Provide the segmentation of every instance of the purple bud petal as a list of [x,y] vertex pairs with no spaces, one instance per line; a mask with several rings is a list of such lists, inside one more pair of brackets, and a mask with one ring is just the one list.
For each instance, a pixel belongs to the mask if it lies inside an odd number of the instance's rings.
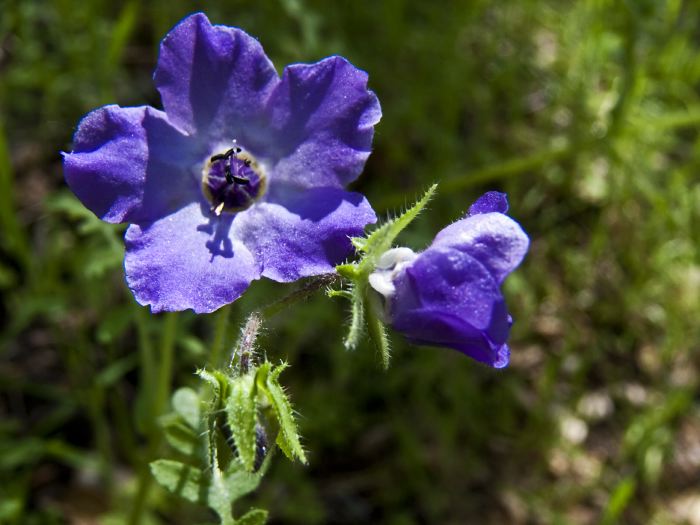
[[483,195],[473,203],[469,209],[468,214],[470,216],[483,213],[497,212],[505,214],[508,210],[508,202],[506,194],[495,191],[489,191]]
[[402,333],[413,343],[453,348],[493,367],[500,368],[508,365],[509,349],[506,343],[512,321],[500,290],[501,281],[522,261],[529,243],[528,238],[517,223],[501,213],[488,211],[462,219],[442,230],[428,249],[411,259],[407,259],[395,268],[378,268],[370,277],[370,284],[385,297],[387,319],[394,329]]

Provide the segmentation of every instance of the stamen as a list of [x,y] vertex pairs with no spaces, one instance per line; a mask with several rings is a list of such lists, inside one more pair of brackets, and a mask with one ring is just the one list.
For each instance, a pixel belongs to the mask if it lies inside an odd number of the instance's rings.
[[228,150],[230,151],[225,153],[221,154],[217,154],[213,156],[210,159],[211,164],[220,160],[226,159],[229,153],[232,150]]
[[230,162],[225,167],[225,177],[228,184],[233,184],[235,180],[235,176],[232,173]]
[[211,155],[204,169],[202,182],[205,195],[212,204],[211,212],[218,216],[224,212],[233,212],[246,209],[254,203],[265,191],[266,186],[265,175],[261,167],[251,155],[234,140],[232,147],[221,152]]

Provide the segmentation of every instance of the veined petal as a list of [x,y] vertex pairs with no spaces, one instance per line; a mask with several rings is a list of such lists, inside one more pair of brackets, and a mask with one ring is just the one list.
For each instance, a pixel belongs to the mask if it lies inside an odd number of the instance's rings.
[[490,270],[499,283],[522,262],[529,246],[529,239],[518,223],[502,213],[496,212],[475,214],[452,224],[440,231],[433,242],[432,247],[449,247],[469,254]]
[[263,266],[262,275],[279,282],[289,282],[304,277],[332,272],[335,266],[346,258],[352,248],[349,237],[360,235],[366,225],[376,221],[376,215],[363,195],[334,188],[315,188],[278,194],[273,201],[262,202],[239,214],[234,221],[233,228],[236,236],[252,251]]
[[244,292],[252,280],[259,278],[261,270],[249,250],[230,234],[232,217],[211,218],[211,214],[204,215],[201,203],[193,203],[173,214],[148,225],[131,225],[125,234],[126,249],[125,266],[127,283],[139,304],[150,305],[153,312],[193,309],[197,313],[208,313],[234,301]]
[[447,248],[430,248],[418,256],[413,263],[402,272],[394,282],[396,292],[391,298],[389,316],[393,327],[415,342],[450,347],[464,352],[478,360],[493,365],[504,360],[501,349],[507,339],[511,322],[498,284],[491,273],[478,261],[466,253]]
[[151,221],[163,216],[196,199],[199,191],[196,181],[187,170],[195,157],[191,140],[170,125],[164,113],[146,106],[122,108],[114,104],[96,109],[82,119],[75,134],[73,152],[64,154],[64,173],[68,185],[84,205],[105,221],[117,223]]
[[184,19],[163,38],[154,79],[169,119],[179,127],[191,134],[197,133],[199,138],[220,141],[237,139],[246,144],[246,137],[260,126],[266,100],[270,91],[279,81],[279,77],[259,42],[240,29],[219,25],[212,25],[203,13],[197,13]]
[[342,187],[355,179],[361,172],[370,153],[375,124],[381,119],[381,109],[376,95],[367,89],[367,73],[355,67],[342,57],[328,57],[314,64],[297,64],[286,67],[280,83],[271,95],[268,105],[268,116],[274,139],[270,140],[271,161],[274,165],[270,178],[304,187],[325,186]]
[[507,343],[498,344],[490,340],[484,333],[458,317],[428,310],[418,309],[404,313],[394,327],[403,332],[412,343],[451,348],[459,351],[479,361],[495,368],[502,368],[508,365],[510,352]]
[[[493,339],[499,342],[505,342],[508,328],[507,312],[500,306],[504,301],[497,282],[491,274],[478,260],[466,253],[447,248],[431,248],[420,254],[410,266],[397,278],[395,302],[402,309],[438,309],[443,313],[453,315],[462,319],[477,329],[487,331],[492,329],[496,320],[502,330],[492,333]],[[503,322],[497,317],[503,317]]]

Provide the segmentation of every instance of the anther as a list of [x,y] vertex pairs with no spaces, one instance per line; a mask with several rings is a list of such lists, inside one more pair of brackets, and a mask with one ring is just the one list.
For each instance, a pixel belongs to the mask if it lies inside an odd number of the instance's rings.
[[211,213],[219,217],[224,211],[233,212],[248,208],[265,190],[266,185],[264,174],[254,158],[234,142],[230,148],[210,156],[203,175],[203,185],[205,194],[211,203]]

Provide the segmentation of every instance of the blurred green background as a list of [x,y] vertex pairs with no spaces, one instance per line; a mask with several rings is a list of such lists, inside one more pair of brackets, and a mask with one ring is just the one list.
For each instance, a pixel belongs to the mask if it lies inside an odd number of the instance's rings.
[[[512,214],[532,237],[532,248],[523,266],[508,279],[505,289],[514,322],[511,367],[495,372],[453,351],[411,347],[395,334],[393,366],[385,373],[370,345],[353,354],[341,346],[347,304],[317,296],[269,326],[261,344],[271,359],[288,359],[292,366],[284,379],[298,411],[311,465],[290,464],[280,456],[250,503],[270,509],[273,523],[308,524],[613,524],[700,524],[700,413],[698,407],[700,312],[700,3],[692,0],[310,1],[215,1],[157,0],[148,2],[0,0],[0,523],[121,523],[134,499],[135,471],[144,446],[140,423],[138,347],[157,339],[165,319],[137,306],[123,282],[123,228],[102,223],[76,201],[63,182],[59,150],[70,150],[72,133],[81,115],[104,103],[161,105],[151,79],[161,37],[184,15],[203,9],[214,23],[239,26],[259,38],[277,67],[339,53],[367,72],[384,112],[365,173],[354,188],[365,193],[381,215],[400,209],[434,181],[440,182],[439,196],[402,239],[418,250],[486,189],[508,191]],[[213,316],[178,316],[174,386],[197,385],[192,371],[204,362],[213,334]],[[207,512],[152,490],[150,523],[197,523],[207,521]],[[285,292],[283,286],[262,282],[236,304],[230,341],[247,310]]]

